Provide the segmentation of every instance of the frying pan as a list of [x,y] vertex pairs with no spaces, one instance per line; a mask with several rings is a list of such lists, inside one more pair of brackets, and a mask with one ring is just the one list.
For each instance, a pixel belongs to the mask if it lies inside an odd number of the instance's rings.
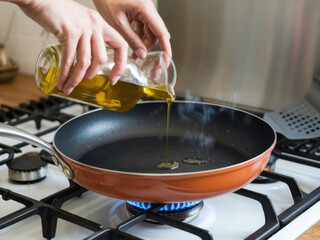
[[170,170],[157,169],[157,165],[165,160],[166,151],[167,103],[151,101],[138,104],[130,111],[122,113],[98,109],[79,116],[63,124],[56,132],[52,146],[41,139],[22,130],[2,124],[0,126],[0,135],[19,139],[41,147],[53,154],[56,163],[66,176],[85,188],[110,197],[126,200],[157,203],[183,202],[197,200],[201,200],[236,190],[250,182],[259,175],[266,165],[276,142],[276,134],[269,124],[257,117],[246,112],[222,106],[206,103],[197,102],[175,101],[171,107],[168,149],[168,161],[176,161],[181,165],[177,168]]

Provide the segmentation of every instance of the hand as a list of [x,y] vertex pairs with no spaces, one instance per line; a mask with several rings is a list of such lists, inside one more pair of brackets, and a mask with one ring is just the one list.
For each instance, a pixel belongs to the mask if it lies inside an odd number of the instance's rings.
[[[99,12],[106,20],[113,27],[125,38],[134,52],[134,57],[145,58],[148,51],[159,41],[161,49],[171,56],[172,56],[170,41],[170,35],[164,23],[156,10],[152,0],[93,0],[96,7]],[[130,27],[132,22],[134,22],[134,28]]]
[[[115,52],[115,65],[110,73],[109,80],[113,86],[123,73],[126,64],[128,51],[128,45],[119,33],[109,25],[105,21],[97,11],[88,8],[71,0],[32,0],[30,1],[18,1],[16,2],[25,13],[48,31],[54,34],[58,39],[61,45],[62,49],[61,66],[57,82],[57,87],[67,95],[71,93],[75,86],[83,79],[91,79],[102,65],[107,61],[106,42]],[[69,77],[70,69],[74,64],[76,58],[76,63]]]

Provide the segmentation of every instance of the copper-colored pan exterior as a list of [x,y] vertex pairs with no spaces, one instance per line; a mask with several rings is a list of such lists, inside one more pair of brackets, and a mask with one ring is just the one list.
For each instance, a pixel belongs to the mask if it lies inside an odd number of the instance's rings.
[[65,160],[71,167],[74,173],[74,181],[80,185],[95,192],[115,198],[119,199],[143,202],[160,203],[185,202],[188,201],[201,200],[237,190],[257,177],[265,167],[268,161],[275,144],[273,144],[268,150],[261,155],[237,165],[215,170],[202,172],[174,174],[137,174],[113,171],[96,168],[85,165],[63,156]]
[[[184,202],[198,200],[202,200],[237,190],[257,177],[263,170],[267,164],[273,149],[276,143],[276,135],[272,128],[261,119],[240,110],[238,114],[250,116],[266,130],[259,132],[260,128],[245,127],[245,121],[240,124],[236,121],[232,122],[236,131],[241,130],[244,138],[248,140],[240,145],[251,144],[259,146],[259,140],[267,139],[263,145],[265,148],[257,155],[253,155],[252,158],[226,167],[209,169],[202,171],[194,171],[159,173],[133,172],[114,170],[106,168],[95,167],[94,165],[82,163],[78,158],[74,159],[69,155],[69,149],[60,149],[55,141],[53,144],[57,153],[65,160],[72,170],[75,182],[84,187],[95,192],[115,198],[119,199],[143,202],[158,203]],[[73,119],[71,124],[66,124],[70,129],[61,127],[58,131],[68,134],[77,134],[77,130],[88,123],[88,119],[96,123],[96,118],[101,118],[105,119],[111,116],[100,116],[98,112],[94,115],[80,117],[78,127]],[[143,103],[136,108],[126,118],[130,119],[133,114],[138,115],[137,119],[146,118],[151,122],[155,120],[143,114],[153,109],[155,103]],[[203,103],[195,103],[177,102],[176,104],[183,105],[181,104],[211,105]],[[61,148],[66,144],[63,135],[58,136],[57,139],[62,141]],[[255,139],[256,134],[251,135],[251,131],[257,131],[259,138]],[[107,138],[113,141],[111,133]],[[221,106],[210,105],[213,108],[217,108]],[[114,118],[117,126],[118,118]],[[137,125],[133,133],[139,129]],[[216,128],[223,128],[224,124]],[[126,122],[126,124],[132,124],[132,122]],[[87,134],[83,137],[87,140]],[[140,114],[139,109],[144,111]],[[243,126],[246,130],[241,129]]]

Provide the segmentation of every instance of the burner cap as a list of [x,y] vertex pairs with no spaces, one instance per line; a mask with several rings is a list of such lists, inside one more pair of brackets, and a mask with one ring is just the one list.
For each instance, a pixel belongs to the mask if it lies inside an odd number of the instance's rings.
[[[191,201],[193,202],[175,203],[170,203],[166,204],[157,211],[158,214],[174,219],[179,221],[183,221],[193,219],[199,213],[203,206],[203,201]],[[129,212],[135,215],[137,215],[159,204],[150,203],[146,203],[130,201],[127,201],[126,205]],[[146,219],[146,221],[151,222],[157,223],[158,222],[148,219]]]
[[7,164],[9,171],[9,179],[15,181],[24,183],[28,183],[37,181],[41,180],[45,178],[47,173],[47,163],[43,161],[37,152],[31,152],[23,155],[19,157],[13,159],[7,163]]

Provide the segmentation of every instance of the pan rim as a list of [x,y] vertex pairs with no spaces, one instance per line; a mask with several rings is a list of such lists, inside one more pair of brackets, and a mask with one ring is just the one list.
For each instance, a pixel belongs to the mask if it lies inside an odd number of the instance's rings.
[[[63,126],[76,119],[92,113],[98,111],[102,111],[107,109],[100,108],[92,110],[71,119],[62,124],[57,130],[54,137],[53,141],[53,145],[56,152],[65,159],[67,159],[77,165],[92,169],[96,169],[96,170],[108,173],[108,172],[118,174],[132,175],[136,176],[161,177],[187,176],[199,174],[211,173],[215,172],[216,173],[221,171],[226,172],[232,171],[248,165],[252,164],[259,159],[263,158],[269,151],[275,147],[277,139],[276,133],[272,126],[266,121],[264,119],[246,111],[232,107],[226,106],[219,104],[204,102],[195,101],[191,101],[175,100],[174,103],[189,103],[209,105],[214,106],[221,107],[240,112],[247,114],[264,122],[273,132],[274,136],[274,140],[272,144],[265,151],[258,155],[254,157],[237,164],[221,168],[206,170],[189,172],[175,173],[148,173],[130,172],[101,168],[82,163],[69,157],[64,154],[57,148],[56,143],[56,135]],[[166,101],[156,100],[146,101],[138,102],[137,104],[162,103],[166,103]]]

